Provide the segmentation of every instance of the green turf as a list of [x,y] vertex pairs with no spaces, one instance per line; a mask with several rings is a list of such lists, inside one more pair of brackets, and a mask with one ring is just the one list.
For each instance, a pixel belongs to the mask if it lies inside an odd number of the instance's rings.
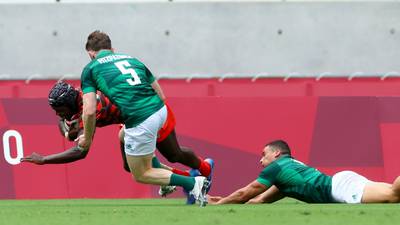
[[183,199],[96,199],[78,199],[74,200],[0,200],[0,225],[11,225],[108,225],[115,224],[122,225],[126,224],[133,225],[167,225],[171,224],[194,225],[228,225],[241,224],[258,225],[275,224],[279,225],[290,224],[299,225],[303,224],[312,225],[349,225],[358,224],[362,225],[377,224],[400,224],[400,204],[371,204],[367,205],[327,204],[307,204],[288,199],[273,204],[253,205],[231,205],[215,206],[209,205],[203,209],[197,206],[186,206]]

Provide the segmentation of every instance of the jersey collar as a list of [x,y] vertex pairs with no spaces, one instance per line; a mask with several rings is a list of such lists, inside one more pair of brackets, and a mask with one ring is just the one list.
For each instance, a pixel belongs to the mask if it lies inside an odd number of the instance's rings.
[[95,59],[101,58],[107,55],[113,54],[112,50],[104,49],[102,50],[100,50],[97,54]]

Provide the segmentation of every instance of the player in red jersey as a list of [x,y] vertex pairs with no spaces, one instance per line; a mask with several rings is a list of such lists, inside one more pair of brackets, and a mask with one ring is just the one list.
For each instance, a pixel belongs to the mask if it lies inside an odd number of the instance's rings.
[[[65,82],[59,82],[54,85],[49,94],[49,104],[59,117],[59,127],[61,134],[70,141],[74,141],[83,129],[83,124],[81,115],[82,113],[82,93]],[[41,165],[44,164],[54,164],[71,162],[85,158],[88,152],[81,151],[78,146],[75,146],[63,152],[47,156],[41,156],[40,154],[34,153],[21,159],[22,162],[29,162]],[[98,128],[108,125],[121,123],[120,112],[115,106],[111,104],[108,98],[101,94],[100,93],[97,97],[96,119]]]
[[[71,85],[64,82],[58,82],[51,90],[49,94],[49,104],[59,117],[59,128],[62,135],[69,141],[73,141],[83,132],[82,109],[82,92],[72,87]],[[88,152],[89,151],[81,151],[77,145],[63,152],[45,156],[43,156],[35,152],[21,159],[22,162],[29,162],[40,165],[47,164],[52,164],[67,163],[79,160],[85,158]],[[102,127],[114,124],[120,124],[122,123],[120,112],[116,106],[112,104],[110,100],[106,96],[99,92],[96,97],[97,101],[96,110],[96,122],[97,127]],[[161,167],[169,170],[180,171],[180,170],[172,168],[160,163],[157,157],[153,156],[153,167],[159,168]],[[160,190],[160,195],[165,196],[175,190],[175,187],[171,186],[163,186]],[[121,149],[124,167],[127,172],[131,172],[127,163],[123,147],[123,137],[122,140]],[[161,134],[165,136],[162,132]]]
[[[58,82],[51,90],[49,94],[49,104],[60,118],[59,123],[59,127],[60,131],[68,140],[73,141],[83,132],[82,111],[82,93],[65,82]],[[177,143],[174,130],[175,124],[175,119],[173,113],[167,105],[168,113],[167,120],[158,134],[157,145],[158,150],[170,161],[175,162],[179,160],[179,157],[185,157],[187,154],[198,159],[190,149],[184,147],[180,147]],[[22,162],[29,162],[41,165],[46,164],[50,164],[67,163],[82,159],[86,157],[88,151],[81,151],[83,150],[77,145],[65,151],[47,156],[43,156],[35,152],[21,159]],[[97,95],[96,116],[96,126],[101,127],[113,124],[121,124],[122,121],[120,112],[116,106],[112,104],[106,96],[99,92]],[[172,168],[160,163],[155,155],[152,162],[154,167],[159,168],[161,167],[170,170],[174,173],[189,176],[189,172]],[[121,146],[121,150],[125,171],[130,172],[124,151],[123,134],[124,129],[121,129],[119,134]],[[163,196],[172,190],[170,186],[166,186],[166,188],[160,190],[160,195]]]

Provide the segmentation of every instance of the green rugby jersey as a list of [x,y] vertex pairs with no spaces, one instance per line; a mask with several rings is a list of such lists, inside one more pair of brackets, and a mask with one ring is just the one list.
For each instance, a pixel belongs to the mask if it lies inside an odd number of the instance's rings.
[[331,194],[332,178],[329,176],[322,173],[316,169],[308,166],[298,161],[287,155],[284,155],[264,168],[257,179],[257,181],[269,187],[274,185],[286,196],[298,199],[305,202],[312,203],[329,203],[334,202]]
[[97,55],[83,70],[81,77],[81,86],[83,93],[95,92],[99,90],[107,96],[118,108],[121,112],[122,117],[127,128],[133,127],[141,123],[164,106],[163,102],[159,97],[151,85],[155,79],[153,75],[145,65],[133,57],[124,54],[114,53],[109,50],[101,50]]

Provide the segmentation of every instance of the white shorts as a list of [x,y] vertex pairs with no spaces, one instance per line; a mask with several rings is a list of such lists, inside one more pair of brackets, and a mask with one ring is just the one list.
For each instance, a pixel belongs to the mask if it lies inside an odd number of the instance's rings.
[[137,126],[130,128],[125,128],[125,134],[124,138],[125,146],[125,152],[127,155],[138,156],[146,155],[154,153],[156,147],[156,143],[158,132],[161,129],[167,118],[167,109],[165,105],[162,108]]
[[332,196],[335,202],[344,203],[361,203],[361,201],[366,183],[370,182],[368,179],[352,171],[343,171],[333,175],[332,180]]

